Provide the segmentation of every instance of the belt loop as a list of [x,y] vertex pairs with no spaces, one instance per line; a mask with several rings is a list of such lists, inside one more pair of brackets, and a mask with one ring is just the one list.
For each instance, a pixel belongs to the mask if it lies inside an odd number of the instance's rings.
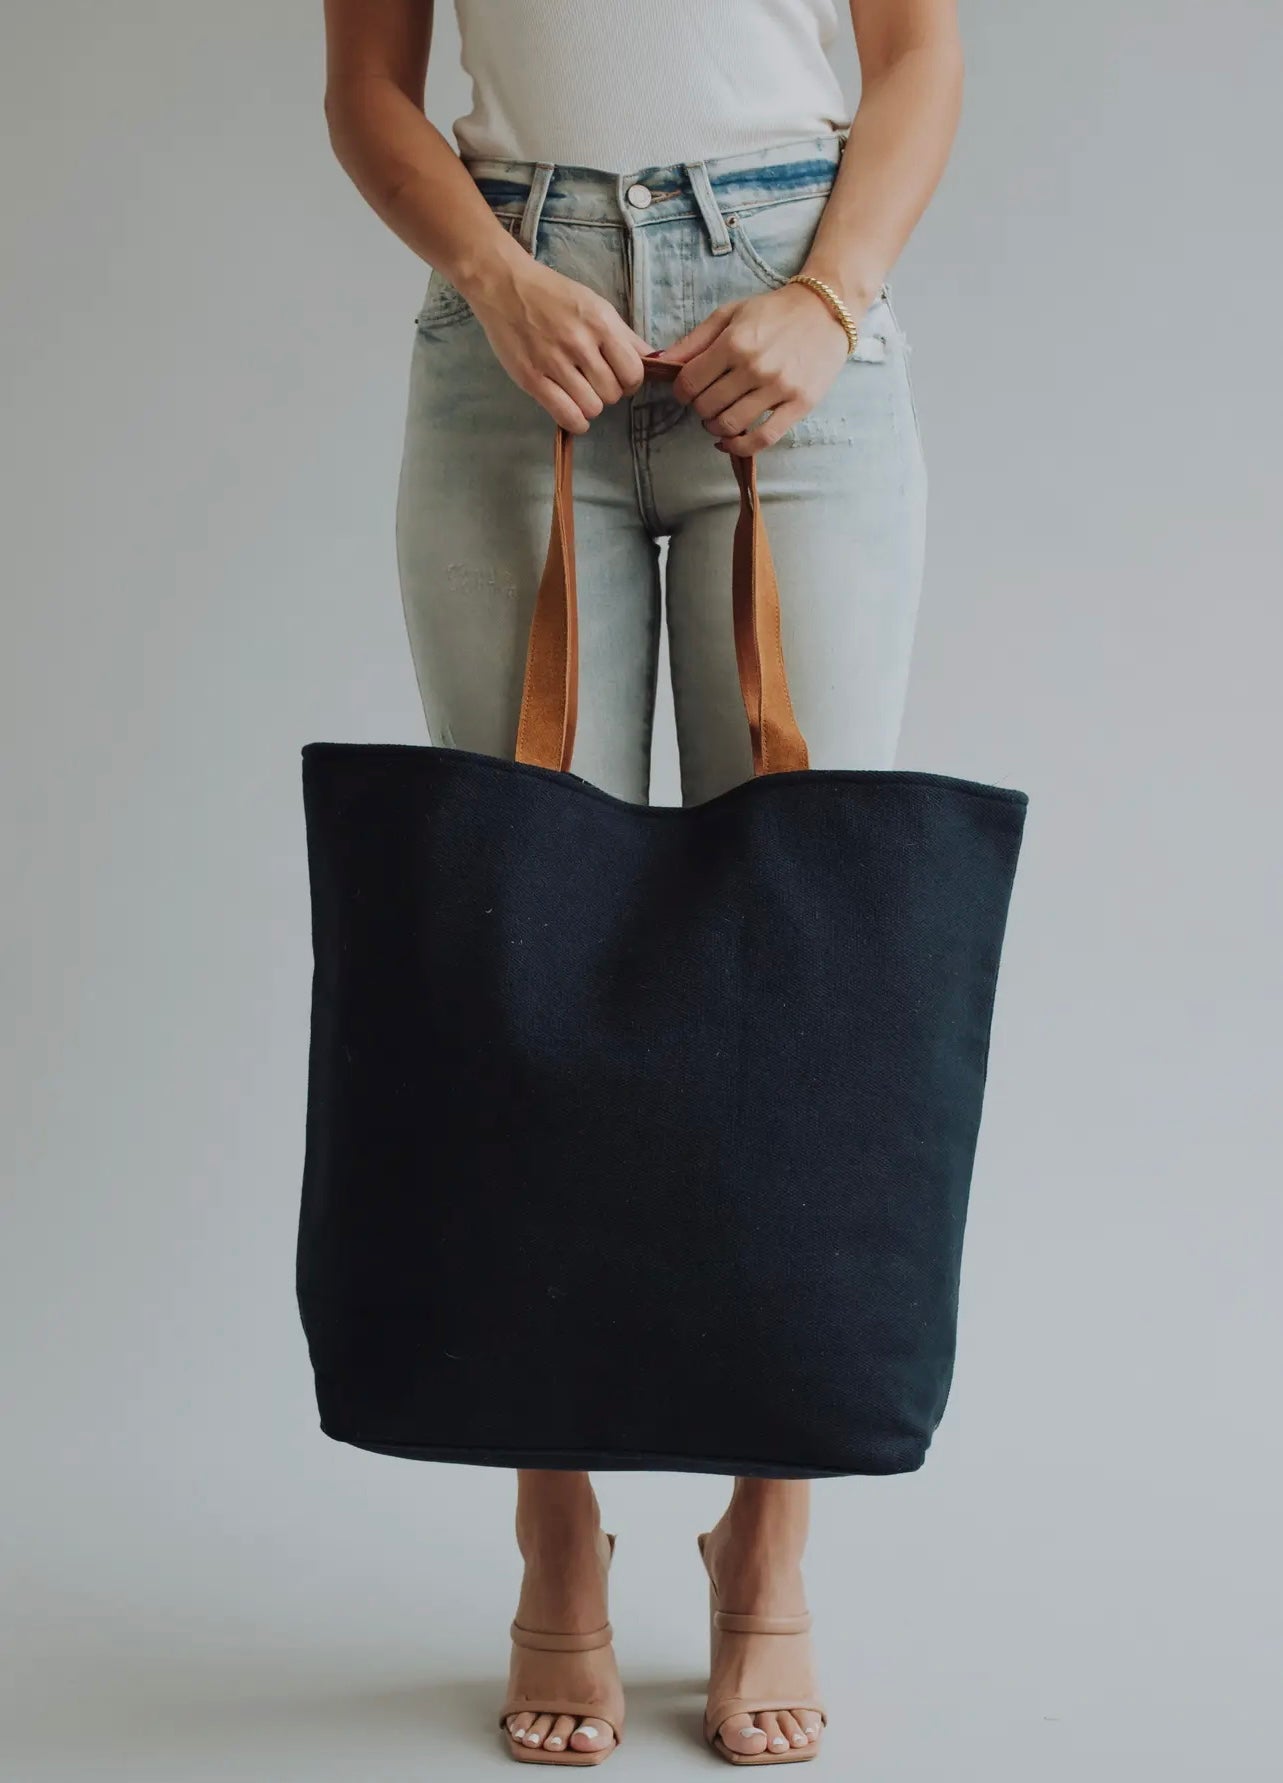
[[523,209],[517,233],[519,240],[531,255],[535,255],[538,229],[546,197],[555,167],[553,163],[536,162],[532,164],[531,182]]
[[732,244],[726,223],[713,192],[706,162],[701,160],[682,163],[705,226],[711,250],[715,255],[731,252]]

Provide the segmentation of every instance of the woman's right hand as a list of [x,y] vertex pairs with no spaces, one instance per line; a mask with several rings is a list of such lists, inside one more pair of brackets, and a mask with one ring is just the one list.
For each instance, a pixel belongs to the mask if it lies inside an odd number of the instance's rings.
[[527,255],[523,249],[523,262],[486,291],[468,291],[468,300],[498,359],[513,380],[570,433],[583,433],[605,406],[635,392],[644,381],[643,356],[655,350],[628,325],[605,296]]

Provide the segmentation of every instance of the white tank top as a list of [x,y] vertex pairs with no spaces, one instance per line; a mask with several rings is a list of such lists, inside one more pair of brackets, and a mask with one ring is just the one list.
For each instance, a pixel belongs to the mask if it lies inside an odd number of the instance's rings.
[[848,128],[852,118],[828,52],[838,26],[837,0],[456,0],[464,70],[473,82],[473,107],[452,125],[459,154],[577,165],[621,172],[744,151]]

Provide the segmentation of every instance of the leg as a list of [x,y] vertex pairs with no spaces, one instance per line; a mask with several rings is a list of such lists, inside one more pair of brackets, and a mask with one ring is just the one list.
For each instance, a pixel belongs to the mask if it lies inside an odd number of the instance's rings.
[[[781,592],[783,648],[795,710],[815,769],[884,769],[895,763],[922,578],[926,477],[901,337],[885,300],[868,312],[863,329],[885,339],[885,359],[848,362],[823,405],[757,461],[758,485]],[[701,803],[752,775],[751,750],[734,655],[729,578],[739,488],[697,417],[665,433],[655,478],[672,531],[666,588],[684,804]],[[739,1479],[727,1511],[705,1542],[705,1559],[722,1608],[737,1616],[798,1617],[806,1610],[801,1568],[809,1515],[809,1485],[804,1481]],[[766,1762],[816,1750],[822,1734],[808,1633],[790,1636],[718,1630],[709,1704],[735,1698],[795,1705],[770,1712],[734,1715],[717,1729],[728,1752]]]
[[[512,759],[514,751],[530,622],[550,531],[554,425],[544,410],[510,381],[470,311],[435,323],[429,308],[416,331],[397,511],[397,553],[407,629],[429,736],[434,743]],[[575,442],[573,463],[580,616],[580,696],[573,770],[618,797],[646,802],[660,617],[658,552],[637,511],[624,403],[607,408]]]
[[[883,361],[849,361],[823,403],[757,461],[758,484],[781,593],[783,646],[793,703],[814,768],[880,769],[893,766],[906,694],[923,570],[926,478],[901,336],[885,300],[870,309],[861,327],[886,343]],[[685,804],[701,802],[752,775],[751,753],[735,663],[729,600],[731,541],[738,509],[738,491],[731,468],[694,414],[659,440],[654,475],[666,523],[673,527],[666,574],[669,642]]]
[[[720,1605],[736,1614],[772,1617],[795,1617],[807,1609],[801,1567],[809,1525],[810,1487],[807,1481],[737,1478],[729,1505],[705,1542],[705,1563],[717,1586]],[[710,1697],[779,1697],[778,1657],[770,1635],[721,1633],[718,1648],[719,1675],[710,1681]],[[721,1737],[732,1752],[750,1756],[816,1745],[822,1732],[819,1716],[799,1701],[795,1709],[736,1716],[721,1725]],[[795,1638],[790,1638],[786,1663],[800,1699],[814,1696],[809,1647],[799,1655]]]
[[[587,1634],[602,1628],[608,1621],[606,1577],[610,1551],[601,1530],[597,1499],[588,1473],[522,1469],[518,1474],[516,1529],[525,1569],[515,1620],[525,1628]],[[581,1716],[537,1712],[539,1700],[601,1700],[605,1712],[619,1699],[620,1685],[612,1648],[608,1645],[580,1653],[541,1652],[514,1646],[508,1693],[530,1697],[536,1708],[509,1715],[506,1723],[514,1743],[556,1751],[567,1749],[587,1753],[604,1753],[616,1742],[611,1715]]]
[[[551,513],[553,424],[540,406],[511,383],[471,313],[455,304],[448,313],[427,307],[416,333],[397,511],[397,549],[406,624],[427,726],[433,743],[508,758],[514,751],[530,622],[547,546]],[[606,410],[574,444],[575,522],[580,612],[580,693],[573,770],[619,798],[646,802],[660,621],[657,547],[637,514],[625,405]],[[517,1535],[525,1569],[515,1620],[521,1630],[562,1636],[593,1635],[607,1624],[606,1575],[610,1554],[590,1479],[584,1472],[518,1471]],[[622,1689],[609,1643],[577,1651],[513,1642],[508,1695],[533,1705],[505,1717],[509,1739],[522,1753],[537,1748],[574,1763],[611,1750],[622,1727]],[[601,1704],[601,1715],[543,1712],[541,1703]]]

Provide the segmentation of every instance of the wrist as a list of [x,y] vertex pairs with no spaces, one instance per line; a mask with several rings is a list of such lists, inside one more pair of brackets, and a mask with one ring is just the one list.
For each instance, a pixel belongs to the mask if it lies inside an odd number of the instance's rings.
[[532,256],[505,228],[486,232],[486,239],[480,247],[470,249],[450,275],[450,281],[472,305],[496,305],[512,292],[532,263]]
[[881,294],[883,282],[867,274],[855,274],[824,261],[807,261],[801,269],[804,274],[822,279],[835,290],[858,323]]
[[811,292],[823,305],[846,339],[848,358],[856,352],[859,339],[859,332],[857,319],[832,285],[817,275],[802,272],[795,274],[787,281],[789,286],[796,285]]

